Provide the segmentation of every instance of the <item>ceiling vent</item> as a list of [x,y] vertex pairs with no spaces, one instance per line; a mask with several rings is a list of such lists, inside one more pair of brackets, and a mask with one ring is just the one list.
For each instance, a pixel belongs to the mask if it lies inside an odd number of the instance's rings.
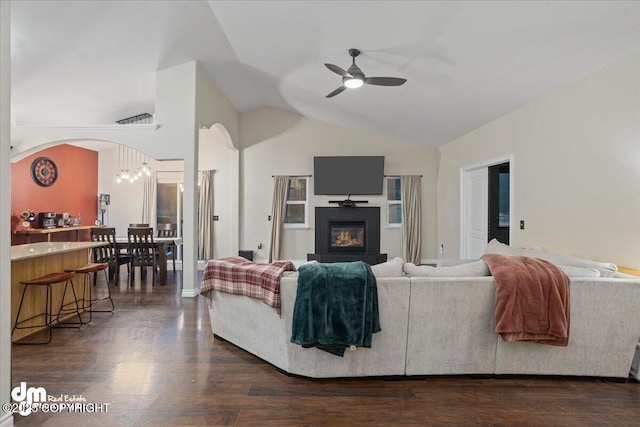
[[153,117],[151,114],[147,113],[143,113],[138,115],[137,115],[116,121],[116,123],[125,125],[128,124],[152,124],[153,122]]

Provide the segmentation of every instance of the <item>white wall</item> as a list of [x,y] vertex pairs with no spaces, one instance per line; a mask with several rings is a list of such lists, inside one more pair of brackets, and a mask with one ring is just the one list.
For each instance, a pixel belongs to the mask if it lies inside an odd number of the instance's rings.
[[[240,128],[241,132],[241,250],[257,250],[256,259],[262,261],[268,259],[271,202],[273,187],[272,175],[313,175],[313,156],[385,155],[385,175],[423,174],[423,237],[422,258],[435,258],[437,245],[436,232],[436,185],[438,154],[437,150],[388,136],[348,128],[273,109],[259,109],[241,114]],[[327,201],[336,199],[336,196],[313,196],[313,177],[310,183],[309,229],[285,229],[281,257],[285,259],[306,259],[306,253],[314,253],[314,207],[319,206],[330,206]],[[382,196],[353,197],[354,199],[369,200],[368,206],[379,206],[381,210],[381,251],[390,257],[401,256],[401,229],[386,229],[386,198]],[[257,252],[258,243],[263,243],[263,249]]]
[[[234,150],[228,147],[215,129],[209,130],[200,130],[199,147],[199,170],[212,169],[216,171],[214,175],[214,188],[215,196],[214,205],[215,215],[219,216],[221,220],[214,222],[214,233],[215,239],[214,252],[216,257],[225,257],[237,254],[232,247],[233,238],[231,225],[234,213],[233,208],[229,201],[234,180]],[[111,148],[98,152],[99,171],[98,176],[98,193],[111,194],[111,201],[104,221],[111,227],[115,227],[119,235],[125,235],[129,223],[142,222],[143,181],[139,180],[133,184],[126,182],[116,183],[116,175],[119,171],[118,152],[118,145],[114,143]],[[158,174],[159,178],[168,177],[183,180],[184,161],[180,160],[168,161],[157,161],[149,158],[149,164],[153,172]]]
[[[0,206],[0,269],[0,319],[0,403],[10,403],[11,375],[11,332],[12,322],[10,318],[11,308],[11,294],[10,229],[10,202],[10,176],[10,93],[10,2],[0,1],[0,198],[3,202]],[[0,427],[9,427],[13,425],[13,415],[0,410]]]
[[[117,144],[113,144],[112,148],[98,151],[98,193],[110,194],[111,203],[105,217],[105,225],[116,228],[117,235],[125,235],[129,223],[137,223],[142,222],[143,178],[133,183],[125,182],[117,184],[116,175],[119,171],[119,153]],[[183,171],[183,161],[157,161],[149,158],[149,164],[154,174],[163,171]]]
[[[640,268],[640,52],[636,51],[577,80],[571,84],[526,105],[440,148],[441,154],[438,181],[438,233],[440,242],[445,245],[444,257],[453,258],[459,256],[460,230],[460,168],[513,153],[514,159],[512,167],[514,193],[511,243],[517,246],[538,247],[566,254],[614,262],[623,266]],[[525,219],[525,231],[513,226]]]
[[[200,126],[210,129],[206,132],[201,129],[200,138],[207,137],[218,142],[210,147],[215,151],[199,155],[200,169],[218,169],[214,177],[215,205],[216,215],[220,215],[220,221],[214,224],[214,257],[237,255],[239,243],[239,219],[240,215],[239,206],[239,148],[240,142],[240,132],[239,128],[240,116],[238,112],[225,95],[211,80],[202,67],[198,66],[196,70],[196,90],[196,118]],[[204,166],[203,162],[211,161],[215,167],[211,168]],[[224,187],[215,182],[222,180]],[[205,145],[199,143],[199,149],[203,149]],[[225,151],[221,143],[228,147]]]
[[235,194],[237,198],[238,172],[237,167],[238,157],[236,149],[228,147],[218,133],[215,128],[210,130],[201,130],[199,141],[199,170],[215,170],[214,177],[214,215],[218,216],[220,220],[213,222],[214,244],[214,258],[221,258],[237,255],[237,245],[238,237],[233,225],[237,223],[238,207],[232,201]]
[[240,116],[238,112],[226,96],[211,80],[199,64],[196,70],[197,87],[196,100],[196,119],[198,123],[208,128],[217,123],[223,124],[229,135],[234,146],[239,146],[239,126]]

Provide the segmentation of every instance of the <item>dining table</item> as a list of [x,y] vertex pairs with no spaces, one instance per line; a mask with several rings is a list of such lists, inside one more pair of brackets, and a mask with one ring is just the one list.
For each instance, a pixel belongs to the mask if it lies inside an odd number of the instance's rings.
[[[182,237],[154,237],[153,241],[158,253],[159,275],[159,281],[160,285],[166,285],[167,277],[167,269],[166,248],[171,244],[182,245],[183,241]],[[128,251],[129,244],[127,236],[115,236],[116,244],[118,251]]]

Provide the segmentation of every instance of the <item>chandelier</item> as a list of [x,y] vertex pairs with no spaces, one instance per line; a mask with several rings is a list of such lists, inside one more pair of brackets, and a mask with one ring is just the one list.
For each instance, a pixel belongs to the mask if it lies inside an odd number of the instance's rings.
[[119,171],[116,176],[116,183],[126,182],[133,183],[143,176],[151,176],[151,169],[148,163],[149,157],[142,153],[132,148],[119,145],[118,159]]
[[[132,184],[142,177],[151,175],[151,169],[148,164],[149,158],[142,153],[129,147],[124,147],[119,145],[119,172],[116,176],[116,183],[127,181]],[[144,113],[116,121],[116,123],[123,125],[130,125],[147,124],[151,123],[155,120],[152,115],[148,113]]]

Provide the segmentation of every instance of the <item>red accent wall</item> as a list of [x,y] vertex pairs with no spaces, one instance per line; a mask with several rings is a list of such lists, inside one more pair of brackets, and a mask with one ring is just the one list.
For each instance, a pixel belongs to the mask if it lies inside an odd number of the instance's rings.
[[[63,144],[43,150],[16,163],[11,163],[11,202],[12,230],[20,229],[22,220],[18,217],[23,211],[28,209],[36,213],[43,212],[69,213],[73,218],[80,214],[83,225],[92,225],[97,217],[98,165],[98,152]],[[42,156],[50,158],[56,165],[58,169],[58,177],[55,183],[49,187],[41,187],[33,181],[30,170],[32,161],[36,158]],[[75,232],[63,232],[51,234],[51,241],[64,241],[75,240]],[[26,236],[12,235],[12,245],[26,243]],[[80,240],[89,240],[89,231],[80,231]],[[44,236],[31,236],[31,242],[46,240]],[[38,227],[37,220],[31,227]]]

